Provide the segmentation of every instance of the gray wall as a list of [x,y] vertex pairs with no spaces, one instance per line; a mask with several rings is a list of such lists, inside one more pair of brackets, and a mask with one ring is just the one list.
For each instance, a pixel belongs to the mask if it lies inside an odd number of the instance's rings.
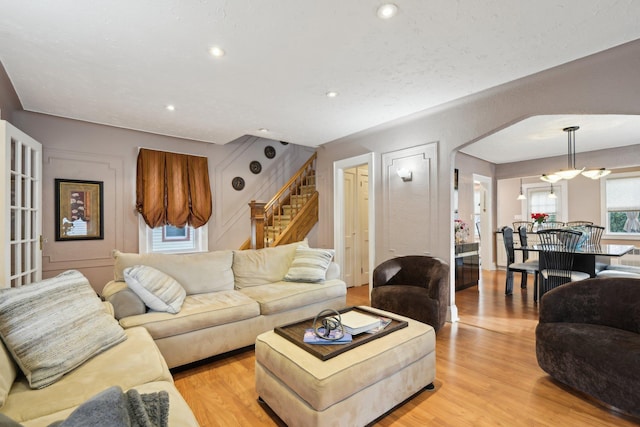
[[[640,114],[640,40],[530,76],[436,108],[363,131],[321,146],[318,152],[318,184],[321,197],[320,222],[314,234],[318,246],[333,247],[333,162],[371,152],[376,153],[376,239],[376,264],[389,257],[384,251],[386,230],[397,227],[417,227],[421,224],[392,224],[393,217],[381,222],[384,201],[380,195],[389,191],[384,186],[380,169],[382,154],[431,143],[437,143],[437,170],[434,191],[430,192],[428,204],[436,207],[428,214],[438,225],[430,240],[432,254],[451,260],[453,251],[452,220],[452,181],[456,150],[527,117],[543,114]],[[12,116],[12,123],[43,142],[45,148],[45,158],[54,158],[61,152],[67,152],[77,165],[86,159],[100,164],[100,173],[110,174],[116,186],[112,195],[120,220],[114,217],[113,242],[125,250],[135,250],[137,246],[137,221],[132,209],[134,197],[135,150],[139,146],[208,155],[215,185],[214,194],[216,203],[223,205],[227,203],[243,204],[227,193],[217,194],[227,176],[214,165],[220,165],[239,148],[234,145],[220,147],[160,136],[49,117],[32,113],[18,112]],[[96,278],[103,280],[109,270],[106,244],[93,259],[70,257],[57,265],[61,268],[88,264],[87,269],[99,269]],[[0,74],[0,106],[15,108],[14,100],[6,101],[7,81]],[[529,164],[527,175],[537,175],[551,166],[546,162],[544,168]],[[498,178],[512,173],[496,170]],[[45,230],[52,228],[51,219],[46,219]],[[215,231],[210,247],[217,248]],[[67,251],[67,247],[52,251],[61,254]]]
[[[250,236],[249,202],[253,199],[266,202],[313,153],[314,149],[253,137],[244,137],[223,146],[146,133],[23,111],[15,111],[12,116],[12,124],[43,144],[43,235],[46,240],[43,250],[43,277],[50,277],[68,269],[78,269],[84,273],[98,292],[113,276],[113,261],[111,254],[113,249],[129,252],[138,252],[138,215],[135,209],[136,150],[140,147],[206,156],[209,162],[209,172],[213,196],[213,213],[209,224],[208,237],[210,250],[237,248]],[[54,193],[54,178],[104,181],[104,240],[55,242]],[[244,191],[235,191],[230,183],[234,176],[242,176],[247,183]],[[258,159],[264,167],[259,176],[249,172],[249,162]],[[278,153],[274,159],[267,159],[264,154],[265,145],[273,145]]]
[[14,111],[22,109],[21,104],[12,84],[11,83],[4,67],[0,61],[0,119],[11,122],[12,115]]
[[[455,151],[499,130],[530,116],[548,114],[640,114],[640,40],[551,69],[418,114],[384,124],[324,145],[319,149],[319,171],[328,178],[322,181],[321,194],[333,194],[332,164],[336,161],[374,151],[377,155],[431,142],[438,142],[438,160],[437,189],[429,202],[437,205],[436,221],[441,225],[434,232],[432,254],[449,260],[453,259],[452,212],[452,183]],[[323,245],[331,246],[333,223],[332,197],[326,197],[321,218],[319,237]],[[390,225],[376,220],[376,265],[390,256],[383,252],[385,235]],[[529,173],[535,176],[551,166],[546,163],[544,169],[531,166]],[[375,182],[377,195],[384,193],[380,179]],[[380,211],[385,201],[378,197],[376,211]],[[420,227],[419,223],[402,225],[406,227]]]

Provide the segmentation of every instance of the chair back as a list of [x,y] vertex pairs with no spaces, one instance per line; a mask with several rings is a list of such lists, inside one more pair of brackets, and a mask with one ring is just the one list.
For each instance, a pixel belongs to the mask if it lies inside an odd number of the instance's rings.
[[574,254],[577,248],[582,233],[578,231],[567,229],[547,229],[538,231],[541,250],[539,254],[545,284],[544,289],[541,289],[541,295],[548,290],[572,281],[571,275],[573,266]]
[[538,227],[539,230],[544,229],[558,229],[564,227],[564,222],[558,221],[546,221],[544,222],[539,224]]
[[584,221],[580,220],[578,221],[572,221],[566,222],[566,226],[570,227],[573,226],[582,226],[591,225],[595,224],[591,221]]
[[[522,226],[518,227],[518,231],[520,242],[521,247],[526,247],[527,245],[527,231],[526,227]],[[522,251],[523,255],[523,262],[527,261],[529,257],[529,251],[525,250]]]
[[503,235],[503,239],[507,256],[507,265],[515,263],[515,254],[513,234],[513,229],[507,226],[506,226],[501,229]]
[[512,223],[513,227],[513,230],[518,230],[520,226],[524,226],[526,229],[526,231],[532,232],[533,230],[534,223],[529,221],[517,221]]
[[586,242],[587,245],[592,246],[600,246],[601,242],[602,235],[604,231],[604,227],[596,225],[585,225],[588,231],[588,239]]
[[428,288],[432,281],[439,279],[441,277],[448,279],[449,267],[446,262],[439,258],[423,255],[410,255],[393,258],[385,261],[376,267],[373,272],[373,287],[389,285],[400,285],[415,286],[424,288]]

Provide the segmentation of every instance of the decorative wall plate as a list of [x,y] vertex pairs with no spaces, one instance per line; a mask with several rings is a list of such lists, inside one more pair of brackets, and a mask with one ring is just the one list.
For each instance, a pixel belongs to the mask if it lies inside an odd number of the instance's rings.
[[255,174],[259,174],[261,172],[262,168],[262,167],[259,161],[251,161],[249,167],[251,172]]
[[245,183],[244,179],[241,177],[234,177],[232,181],[232,186],[235,190],[240,191],[244,189]]
[[265,155],[267,158],[272,159],[276,156],[276,151],[274,147],[270,146],[266,146],[264,150]]

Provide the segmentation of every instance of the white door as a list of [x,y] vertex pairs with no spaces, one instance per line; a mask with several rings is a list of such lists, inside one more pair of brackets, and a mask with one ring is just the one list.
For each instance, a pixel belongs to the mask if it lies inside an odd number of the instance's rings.
[[41,255],[42,211],[41,203],[42,197],[42,145],[4,120],[0,122],[0,133],[4,138],[4,148],[1,152],[0,164],[4,165],[0,178],[0,186],[3,190],[4,195],[0,209],[0,239],[3,243],[0,255],[0,287],[16,287],[41,280],[42,259]]
[[344,223],[344,256],[343,275],[344,280],[348,287],[354,286],[356,276],[355,272],[357,268],[356,261],[357,248],[356,231],[357,231],[355,217],[353,214],[356,210],[355,199],[356,201],[356,169],[352,168],[344,171],[344,210],[345,214]]
[[358,180],[357,191],[358,215],[357,213],[358,223],[358,247],[357,251],[359,275],[359,280],[358,285],[368,284],[369,278],[369,238],[368,209],[369,198],[368,189],[368,167],[365,165],[357,168],[357,176]]

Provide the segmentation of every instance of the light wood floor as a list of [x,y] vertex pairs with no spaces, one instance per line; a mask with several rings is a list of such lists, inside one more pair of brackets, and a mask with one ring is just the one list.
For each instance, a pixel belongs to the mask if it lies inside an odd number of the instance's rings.
[[[461,321],[447,324],[437,335],[436,348],[436,391],[423,391],[373,424],[379,426],[634,426],[640,425],[640,420],[626,417],[554,381],[538,367],[535,356],[535,327],[537,323],[538,307],[532,300],[532,292],[514,286],[514,294],[507,298],[504,294],[504,272],[483,272],[480,289],[470,288],[456,293],[456,301]],[[258,403],[254,385],[254,350],[249,348],[221,357],[217,357],[195,366],[173,372],[176,385],[194,412],[202,426],[282,426],[282,422],[269,410]],[[368,287],[362,286],[348,290],[347,305],[368,305]]]

